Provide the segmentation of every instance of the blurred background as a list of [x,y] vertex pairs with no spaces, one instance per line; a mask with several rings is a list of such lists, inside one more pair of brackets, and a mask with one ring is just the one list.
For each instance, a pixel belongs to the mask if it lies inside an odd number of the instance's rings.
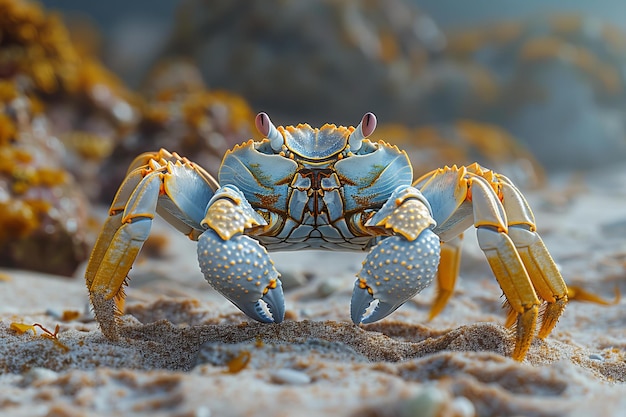
[[626,9],[617,1],[558,1],[326,0],[307,1],[283,0],[251,1],[247,0],[121,1],[45,0],[42,4],[21,0],[0,0],[0,264],[70,275],[87,256],[97,226],[89,215],[92,206],[109,203],[135,155],[163,147],[189,157],[215,174],[223,153],[235,144],[257,136],[252,122],[257,111],[266,111],[277,125],[307,122],[317,127],[328,122],[354,126],[368,110],[376,114],[380,125],[372,138],[387,140],[406,149],[414,163],[416,176],[443,165],[479,163],[509,176],[523,188],[540,187],[550,173],[610,169],[626,158]]
[[224,89],[242,95],[256,111],[266,110],[281,124],[301,122],[355,124],[365,111],[374,111],[383,122],[400,123],[411,127],[435,124],[447,125],[465,117],[503,127],[551,169],[587,168],[622,159],[626,154],[621,94],[623,86],[626,9],[616,1],[497,1],[482,0],[469,3],[431,0],[358,1],[315,1],[301,5],[294,1],[242,2],[194,0],[153,3],[148,1],[93,3],[76,0],[44,1],[47,8],[62,11],[67,21],[74,25],[91,27],[95,52],[131,89],[140,88],[155,65],[169,57],[186,57],[198,66],[207,88]]

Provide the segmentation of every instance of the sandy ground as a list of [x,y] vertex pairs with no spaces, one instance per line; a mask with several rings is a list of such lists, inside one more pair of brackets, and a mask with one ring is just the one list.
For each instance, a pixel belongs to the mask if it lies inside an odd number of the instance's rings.
[[[207,285],[197,265],[195,244],[160,222],[155,225],[154,235],[168,237],[160,256],[142,256],[132,271],[122,340],[113,343],[102,336],[90,313],[81,271],[72,279],[13,270],[0,270],[0,411],[6,416],[244,416],[251,415],[292,416],[551,416],[622,415],[626,406],[626,318],[623,301],[610,307],[572,301],[554,332],[544,341],[536,338],[524,363],[509,359],[513,348],[512,334],[504,328],[501,292],[471,232],[466,234],[461,276],[454,297],[442,314],[431,322],[426,321],[434,290],[428,288],[388,318],[378,323],[357,328],[349,320],[350,290],[364,254],[319,252],[281,253],[272,255],[287,287],[287,320],[278,326],[253,323]],[[600,172],[554,178],[547,188],[527,193],[546,243],[568,281],[612,300],[616,286],[626,293],[626,209],[626,170],[618,168]],[[60,324],[57,341],[42,336],[43,331],[21,333],[11,328],[11,323],[40,324],[52,331]]]

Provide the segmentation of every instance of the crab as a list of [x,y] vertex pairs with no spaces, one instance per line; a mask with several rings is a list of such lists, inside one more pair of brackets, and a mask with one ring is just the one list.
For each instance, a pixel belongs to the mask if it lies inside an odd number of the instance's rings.
[[382,141],[374,142],[367,139],[376,128],[376,116],[367,112],[356,128],[328,124],[316,129],[307,124],[275,127],[266,113],[258,113],[254,123],[264,139],[257,141],[250,140],[226,152],[219,169],[218,182],[199,165],[166,150],[142,154],[134,160],[114,199],[85,271],[86,283],[97,320],[104,335],[113,339],[119,337],[118,319],[124,305],[124,288],[130,269],[149,232],[156,213],[197,243],[199,266],[209,284],[253,320],[274,324],[284,320],[285,306],[281,280],[267,251],[312,249],[368,252],[354,283],[350,313],[354,324],[369,323],[385,318],[436,279],[438,291],[429,316],[434,317],[444,308],[454,288],[459,270],[462,234],[474,225],[478,241],[505,296],[510,310],[506,325],[516,327],[513,359],[524,360],[540,321],[539,338],[548,337],[568,303],[567,287],[536,229],[533,213],[520,191],[506,177],[478,165],[443,167],[414,180],[412,167],[405,151]]

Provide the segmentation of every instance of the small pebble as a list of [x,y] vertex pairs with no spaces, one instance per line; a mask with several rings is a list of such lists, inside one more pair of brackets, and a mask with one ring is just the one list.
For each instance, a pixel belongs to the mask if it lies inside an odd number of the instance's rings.
[[323,281],[318,285],[317,290],[317,295],[322,298],[323,298],[327,297],[336,292],[339,288],[339,287],[336,283],[329,281]]
[[51,308],[47,308],[49,309],[46,309],[45,314],[57,320],[60,320],[62,316],[62,312],[56,309]]
[[590,354],[589,357],[589,359],[593,360],[602,361],[600,362],[604,361],[604,357],[602,355],[598,354]]
[[462,417],[472,417],[476,416],[476,410],[474,404],[467,398],[463,396],[454,398],[451,404],[455,416]]
[[50,382],[55,381],[58,377],[58,373],[52,370],[46,368],[36,367],[29,369],[23,376],[22,383],[25,387],[34,384],[32,383],[41,382]]
[[211,417],[211,412],[209,408],[205,406],[199,406],[195,411],[195,416],[193,417]]
[[600,226],[601,231],[604,236],[615,237],[621,238],[626,232],[626,219],[621,219],[619,220],[602,224]]
[[306,274],[302,271],[292,271],[286,270],[288,271],[281,271],[280,279],[282,283],[283,290],[288,290],[300,287],[307,283],[307,279]]
[[449,400],[446,393],[433,386],[428,386],[423,389],[405,403],[401,408],[399,414],[404,417],[433,417],[437,416],[447,401]]
[[271,382],[278,384],[301,385],[309,384],[311,380],[310,376],[303,372],[286,368],[275,370],[270,372],[270,378]]

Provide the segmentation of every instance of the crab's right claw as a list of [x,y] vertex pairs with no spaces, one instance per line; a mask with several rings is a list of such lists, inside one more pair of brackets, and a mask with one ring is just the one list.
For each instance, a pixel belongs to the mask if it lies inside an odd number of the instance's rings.
[[214,230],[208,229],[198,238],[198,254],[200,267],[210,285],[228,299],[249,317],[260,322],[269,323],[278,323],[283,321],[285,312],[285,304],[282,287],[279,276],[266,250],[256,240],[244,235],[234,236],[227,240],[222,239]]
[[[247,315],[257,321],[279,323],[284,320],[285,310],[285,303],[281,281],[278,278],[270,279],[270,284],[263,289],[263,294],[260,300],[249,302],[246,306],[254,303],[254,313],[246,311],[242,305],[235,304]],[[271,315],[272,316],[268,316],[264,308],[265,306]]]
[[[392,236],[383,240],[373,248],[364,261],[362,270],[358,273],[353,292],[351,304],[351,318],[355,324],[375,322],[389,315],[420,291],[430,284],[436,274],[440,255],[440,246],[438,237],[432,230],[426,229],[414,240],[410,241],[401,236]],[[378,303],[373,305],[374,300]]]
[[[251,284],[247,290],[244,286],[231,292],[236,298],[227,295],[227,293],[218,290],[232,302],[238,308],[249,317],[257,321],[265,323],[279,323],[283,321],[285,312],[285,302],[281,283],[278,278],[270,279],[269,284],[259,292],[256,284]],[[236,295],[243,291],[244,295]]]

